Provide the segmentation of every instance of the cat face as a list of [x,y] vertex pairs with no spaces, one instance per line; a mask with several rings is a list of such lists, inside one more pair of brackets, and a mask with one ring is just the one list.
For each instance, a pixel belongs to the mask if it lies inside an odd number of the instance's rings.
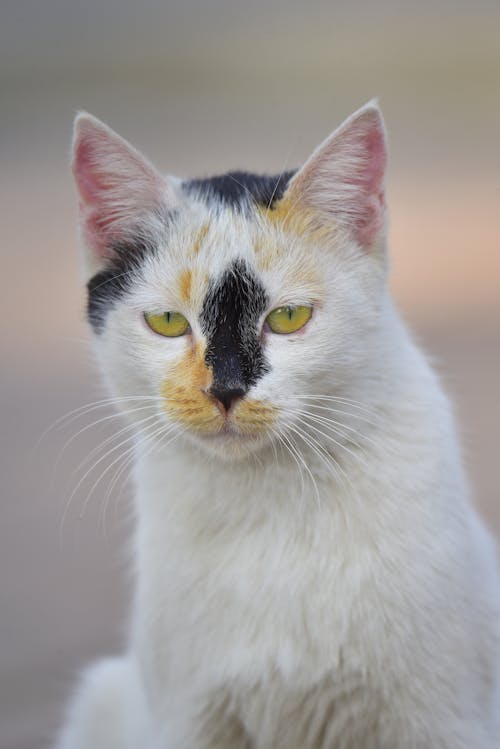
[[367,363],[385,285],[382,179],[386,154],[379,109],[368,104],[336,131],[298,172],[271,178],[237,172],[210,179],[185,181],[161,177],[148,162],[121,138],[90,116],[81,114],[76,125],[73,168],[80,196],[80,216],[90,278],[88,312],[104,372],[113,393],[127,404],[139,431],[149,432],[152,440],[187,439],[221,459],[240,458],[279,439],[293,443],[304,430],[308,415],[326,393],[348,393],[356,369]]

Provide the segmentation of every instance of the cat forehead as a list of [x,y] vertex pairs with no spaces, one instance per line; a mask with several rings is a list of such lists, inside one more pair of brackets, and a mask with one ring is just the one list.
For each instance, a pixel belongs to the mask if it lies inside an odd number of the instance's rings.
[[[239,171],[235,171],[207,178],[186,180],[177,184],[183,199],[170,236],[170,251],[178,260],[197,259],[208,263],[212,275],[222,274],[234,260],[243,257],[251,263],[264,247],[277,246],[281,227],[279,206],[293,172],[289,171],[275,176],[263,175]],[[257,257],[262,270],[263,259]]]
[[320,278],[317,259],[313,248],[285,228],[272,210],[260,209],[250,212],[236,212],[232,209],[195,204],[178,216],[161,246],[151,255],[143,270],[144,286],[164,296],[175,294],[176,299],[198,308],[204,303],[205,295],[215,286],[220,287],[221,279],[236,280],[242,288],[252,284],[256,278],[272,295],[283,289],[300,293],[301,288],[317,284]]

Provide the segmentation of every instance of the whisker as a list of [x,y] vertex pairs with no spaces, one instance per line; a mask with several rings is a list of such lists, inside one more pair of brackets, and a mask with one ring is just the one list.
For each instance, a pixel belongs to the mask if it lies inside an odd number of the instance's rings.
[[342,470],[333,456],[316,440],[310,435],[306,433],[298,427],[298,424],[291,428],[298,436],[301,439],[318,455],[336,480],[339,480],[339,476],[337,472],[337,468],[342,474]]
[[294,395],[293,397],[298,399],[309,400],[334,401],[340,404],[352,407],[365,412],[373,416],[377,416],[378,412],[363,402],[339,396],[335,396],[330,394],[306,394],[302,395]]
[[301,493],[300,498],[302,502],[305,490],[305,485],[303,471],[302,467],[295,454],[291,449],[289,445],[289,440],[285,441],[285,436],[276,429],[271,429],[272,433],[276,436],[279,444],[286,449],[286,451],[290,454],[298,468],[301,484]]
[[[188,429],[180,427],[178,424],[163,424],[161,428],[152,434],[144,434],[142,440],[134,444],[134,451],[149,440],[151,440],[151,444],[143,457],[148,457],[156,449],[164,449]],[[121,474],[129,467],[133,464],[135,455],[129,450],[123,465],[118,468],[118,473]],[[102,517],[105,536],[106,534],[106,514],[114,485],[107,493],[104,504]],[[165,438],[173,433],[173,436],[164,444]],[[159,436],[158,440],[154,439]]]
[[[130,453],[127,457],[122,466],[118,470],[119,475],[116,479],[116,484],[118,481],[121,474],[123,477],[121,489],[116,493],[114,507],[114,512],[116,512],[116,507],[125,482],[128,477],[125,473],[127,469],[133,466],[135,457],[134,453]],[[165,424],[165,434],[161,435],[159,440],[152,442],[149,450],[145,454],[146,456],[151,454],[154,449],[159,449],[165,436],[177,430],[177,434],[181,434],[186,430],[181,428],[176,424]],[[143,437],[142,441],[136,442],[134,446],[136,449],[146,442],[152,436],[146,433]],[[106,522],[106,516],[104,513],[104,525]],[[111,497],[106,501],[109,503]]]
[[[95,481],[87,495],[80,513],[80,520],[84,517],[89,502],[97,486],[118,461],[122,460],[125,457],[130,455],[136,448],[138,443],[134,442],[127,450],[116,457],[101,473],[97,480]],[[145,441],[149,438],[153,438],[159,434],[165,429],[165,425],[163,424],[155,430],[151,435],[146,435]]]
[[282,178],[285,173],[291,154],[292,148],[290,147],[287,153],[281,169],[270,198],[266,207],[266,210],[269,210],[272,204],[278,188]]
[[[151,444],[146,456],[150,455],[153,450],[159,446],[164,437],[174,431],[177,425],[173,424],[162,424],[162,429],[158,432],[158,429],[151,435],[146,432],[142,437],[142,441],[140,440],[134,443],[133,450],[128,451],[128,455],[121,456],[125,458],[121,466],[119,466],[109,486],[104,499],[101,514],[101,519],[105,537],[107,538],[106,525],[106,518],[107,510],[113,490],[121,476],[133,465],[136,449],[142,444],[150,440]],[[160,440],[156,440],[157,435],[160,434]]]
[[[95,427],[109,420],[128,416],[133,413],[144,410],[154,408],[155,404],[147,404],[136,408],[110,414],[92,422],[83,427],[74,434],[66,441],[55,462],[54,471],[57,471],[61,460],[69,446],[81,435],[90,429]],[[135,428],[135,423],[123,428]],[[115,434],[107,439],[111,440],[117,436],[117,434]],[[88,457],[89,460],[96,448],[94,448]],[[124,430],[120,430],[119,434]],[[104,442],[100,444],[103,446]]]
[[[321,500],[319,490],[315,479],[310,469],[297,446],[285,435],[283,433],[282,437],[286,439],[288,443],[297,455],[308,474],[313,484],[316,496],[318,508],[321,504]],[[300,434],[294,427],[288,427],[294,432],[300,436]]]
[[[133,463],[134,458],[134,454],[130,453],[124,460],[121,466],[118,467],[108,486],[108,488],[104,497],[100,515],[101,515],[101,523],[105,539],[108,540],[107,525],[107,511],[114,489],[121,477],[123,477],[123,481],[117,496],[123,491],[125,481],[128,477],[127,471]],[[115,512],[117,508],[117,504],[115,504]]]
[[62,516],[60,526],[60,533],[61,539],[64,524],[66,517],[74,497],[83,483],[92,471],[114,452],[135,437],[134,432],[112,448],[111,448],[103,455],[91,465],[79,480],[66,503]]
[[[378,452],[382,451],[387,454],[387,445],[380,440],[376,441],[369,435],[358,431],[347,425],[340,425],[340,429],[334,420],[333,425],[327,417],[319,416],[315,414],[307,414],[306,417],[317,423],[330,429],[333,433],[342,438],[359,450],[365,457],[369,457],[367,447],[370,446]],[[348,434],[340,430],[347,429],[349,432]],[[356,435],[360,440],[354,439],[353,435]]]
[[[127,468],[131,466],[134,460],[134,450],[129,448],[122,456],[124,459],[123,465],[118,467],[105,495],[103,503],[103,511],[102,515],[104,534],[107,539],[106,526],[106,513],[107,505],[110,500],[111,494],[120,477],[124,475]],[[106,443],[116,438],[125,431],[129,430],[149,429],[148,422],[156,420],[159,418],[156,413],[134,424],[128,425],[117,433],[106,440],[97,449],[102,449]],[[134,441],[133,446],[135,449],[140,442]],[[131,439],[136,435],[132,434],[128,439]],[[83,463],[83,465],[88,461],[86,460]],[[93,453],[97,450],[94,448]]]
[[[276,445],[274,439],[270,441],[273,449],[274,458],[277,468],[279,464],[277,450]],[[277,430],[275,429],[271,429],[271,433],[275,436],[279,435],[278,434]]]
[[351,490],[353,494],[357,497],[358,495],[357,491],[353,483],[347,473],[338,462],[332,454],[328,452],[324,446],[311,434],[306,435],[299,431],[298,434],[310,448],[314,450],[323,460],[332,473],[336,481],[340,481],[345,487]]
[[369,444],[377,450],[380,450],[380,445],[373,440],[370,436],[355,429],[355,428],[332,419],[306,411],[294,410],[289,411],[296,416],[300,416],[307,421],[310,421],[326,427],[331,430],[334,434],[360,450],[363,455],[367,456],[366,448],[358,441],[352,435],[357,435],[361,441]]
[[38,447],[48,434],[53,430],[63,425],[67,420],[69,424],[73,420],[94,410],[112,405],[119,405],[123,402],[134,400],[161,400],[160,396],[115,396],[91,402],[83,405],[70,411],[56,419],[52,424],[47,427],[35,443],[35,447]]
[[117,431],[105,439],[91,450],[89,454],[85,456],[76,469],[72,473],[73,476],[79,473],[84,467],[88,463],[104,448],[109,444],[112,443],[123,434],[129,432],[133,432],[127,439],[133,438],[133,433],[137,431],[140,427],[157,418],[158,418],[158,414],[154,413],[148,416],[131,424],[127,424]]
[[355,428],[349,425],[344,423],[313,412],[300,409],[289,409],[289,413],[296,415],[300,415],[304,417],[329,426],[335,433],[351,442],[356,446],[361,448],[361,445],[353,439],[352,435],[356,435],[363,439],[371,441],[369,437]]
[[331,413],[341,416],[345,416],[353,418],[375,427],[380,427],[380,421],[374,421],[370,418],[362,413],[355,413],[341,409],[335,408],[331,406],[319,405],[318,403],[314,402],[309,403],[304,400],[304,406]]
[[338,447],[346,452],[361,463],[364,467],[368,467],[367,466],[366,462],[356,453],[344,444],[340,442],[327,433],[315,426],[309,423],[301,417],[296,417],[299,421],[307,426],[330,441]]
[[133,268],[123,272],[119,273],[107,278],[103,281],[93,288],[93,291],[100,289],[100,288],[121,278],[131,275],[137,275],[138,267]]
[[234,177],[234,175],[230,173],[229,173],[225,176],[227,176],[231,179],[237,184],[241,187],[247,192],[251,199],[251,200],[252,205],[255,201],[255,198],[251,191],[250,191],[248,187]]

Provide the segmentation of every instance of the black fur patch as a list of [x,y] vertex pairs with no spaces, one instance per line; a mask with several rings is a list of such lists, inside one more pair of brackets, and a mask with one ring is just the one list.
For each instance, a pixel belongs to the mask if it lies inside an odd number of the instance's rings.
[[87,285],[88,294],[87,309],[87,317],[95,333],[99,333],[103,330],[107,313],[115,304],[133,285],[134,276],[147,256],[155,253],[156,249],[155,244],[137,239],[131,242],[113,245],[109,265],[90,279]]
[[189,193],[196,193],[208,202],[216,200],[236,210],[246,210],[254,204],[272,209],[274,205],[283,195],[289,181],[295,172],[289,171],[276,176],[262,175],[240,171],[233,171],[225,174],[203,179],[195,179],[184,182],[182,187]]
[[243,260],[236,260],[219,279],[212,283],[203,304],[201,319],[202,328],[207,338],[206,363],[213,368],[213,390],[218,392],[231,391],[242,391],[243,395],[269,368],[263,353],[258,325],[261,316],[267,307],[268,300],[264,289]]

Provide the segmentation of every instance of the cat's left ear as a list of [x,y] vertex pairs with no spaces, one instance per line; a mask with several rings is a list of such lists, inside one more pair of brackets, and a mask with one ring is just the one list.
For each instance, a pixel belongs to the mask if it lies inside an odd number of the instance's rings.
[[148,160],[120,136],[96,118],[86,113],[80,113],[75,120],[73,144],[72,168],[79,195],[80,226],[84,243],[88,252],[87,261],[89,273],[95,272],[112,259],[116,247],[138,236],[145,237],[152,235],[160,228],[165,215],[175,207],[176,201],[173,187],[167,179],[160,175]]
[[381,113],[376,102],[370,102],[352,115],[320,145],[305,164],[292,179],[283,200],[288,201],[296,208],[303,208],[323,226],[339,225],[348,231],[362,249],[369,251],[375,244],[383,229],[385,213],[384,178],[387,154],[385,130]]

